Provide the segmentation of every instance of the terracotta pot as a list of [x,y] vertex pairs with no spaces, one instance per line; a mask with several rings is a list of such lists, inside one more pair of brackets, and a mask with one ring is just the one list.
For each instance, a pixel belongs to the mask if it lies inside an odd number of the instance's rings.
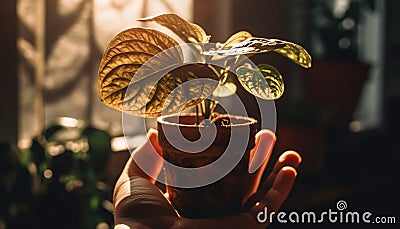
[[[159,117],[158,122],[159,142],[163,150],[163,156],[165,160],[171,164],[165,164],[165,177],[167,185],[167,190],[172,204],[182,216],[190,218],[201,218],[225,215],[239,212],[244,201],[257,190],[261,176],[265,166],[262,166],[259,170],[252,174],[248,172],[249,161],[253,157],[250,154],[251,149],[255,146],[255,135],[257,131],[256,125],[257,121],[251,118],[236,116],[221,115],[221,118],[225,119],[229,117],[231,125],[216,125],[216,132],[209,126],[200,125],[195,125],[197,118],[193,115]],[[227,170],[225,176],[215,182],[211,182],[213,177],[224,173],[225,166],[217,166],[211,169],[205,166],[212,165],[218,161],[223,161],[222,165],[231,164],[236,161],[233,165],[232,170]],[[188,148],[184,150],[170,142],[180,141],[177,136],[180,134],[176,131],[180,131],[183,137],[190,141],[184,146]],[[212,140],[210,145],[204,149],[199,149],[199,145],[204,146],[200,139],[202,136]],[[179,166],[189,170],[188,172],[174,170],[173,165]],[[181,185],[191,183],[201,184],[197,187]],[[231,137],[231,130],[235,137],[230,143]],[[194,172],[195,168],[204,170]],[[198,151],[198,153],[192,153]]]

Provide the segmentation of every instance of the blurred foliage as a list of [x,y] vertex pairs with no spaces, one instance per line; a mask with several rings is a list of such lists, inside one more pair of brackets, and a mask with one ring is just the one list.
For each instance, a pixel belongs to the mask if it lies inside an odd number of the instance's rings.
[[99,225],[113,227],[112,188],[107,182],[103,173],[111,152],[111,137],[107,132],[90,127],[67,127],[60,125],[53,125],[44,130],[42,134],[32,139],[32,143],[30,149],[17,149],[7,144],[0,144],[0,228],[49,228],[95,228]]
[[342,1],[332,0],[312,0],[312,33],[312,52],[316,59],[333,60],[358,60],[358,46],[360,39],[359,29],[362,25],[364,13],[375,9],[375,0],[346,0]]

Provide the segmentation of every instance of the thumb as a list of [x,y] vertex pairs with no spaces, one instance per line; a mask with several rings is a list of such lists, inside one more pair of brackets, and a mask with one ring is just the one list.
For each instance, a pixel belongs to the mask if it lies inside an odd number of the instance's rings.
[[133,165],[130,166],[129,171],[131,175],[135,174],[147,178],[151,180],[155,180],[162,168],[163,163],[162,154],[162,150],[158,143],[158,132],[154,129],[149,129],[147,136],[148,140],[138,148],[132,152],[132,159]]
[[253,148],[251,153],[252,157],[250,163],[248,172],[251,174],[255,172],[260,168],[261,168],[264,163],[267,164],[269,160],[272,150],[276,141],[276,137],[274,133],[272,131],[265,129],[263,129],[256,134],[256,147]]

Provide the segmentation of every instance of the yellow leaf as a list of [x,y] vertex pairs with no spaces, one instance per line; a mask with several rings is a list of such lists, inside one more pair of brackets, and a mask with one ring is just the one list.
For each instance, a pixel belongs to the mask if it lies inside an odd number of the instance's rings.
[[234,34],[230,37],[227,40],[222,46],[221,49],[228,49],[232,47],[232,46],[244,41],[245,40],[252,37],[252,36],[249,32],[245,31],[240,31]]
[[[122,110],[122,106],[127,88],[130,84],[131,80],[135,81],[142,80],[138,77],[143,77],[156,71],[167,68],[178,63],[183,63],[183,54],[179,45],[174,39],[163,33],[153,29],[131,28],[120,33],[111,40],[103,55],[99,68],[98,77],[98,87],[100,98],[105,104],[115,109]],[[147,65],[142,67],[145,62]],[[140,73],[137,77],[138,70]]]
[[310,55],[302,46],[289,42],[284,41],[286,42],[284,47],[275,49],[274,51],[288,58],[294,62],[305,68],[310,68],[312,64],[312,59]]
[[152,21],[157,23],[168,28],[169,29],[181,38],[184,42],[189,43],[207,43],[210,37],[206,33],[203,28],[196,24],[189,22],[175,14],[163,14],[155,16],[140,19],[139,21],[147,22],[148,21]]
[[213,93],[218,85],[218,77],[212,69],[206,64],[187,64],[189,65],[178,66],[169,71],[159,72],[148,76],[137,82],[130,84],[127,90],[123,106],[123,111],[132,115],[146,117],[157,117],[161,115],[176,113],[196,105]]

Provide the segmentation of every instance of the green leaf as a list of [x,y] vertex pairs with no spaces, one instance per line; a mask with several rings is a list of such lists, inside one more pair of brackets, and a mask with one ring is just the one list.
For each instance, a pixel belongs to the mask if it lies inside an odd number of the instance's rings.
[[32,144],[30,150],[32,154],[31,153],[31,158],[37,167],[38,166],[44,161],[46,157],[45,154],[46,154],[45,151],[46,151],[44,145],[41,143],[43,143],[43,139],[39,136],[32,139]]
[[207,35],[203,28],[196,24],[189,22],[175,14],[160,14],[162,15],[153,16],[137,20],[143,22],[152,21],[157,23],[169,29],[181,38],[184,42],[189,43],[208,43],[210,36]]
[[312,59],[310,55],[302,46],[289,42],[285,42],[285,46],[284,47],[275,49],[274,51],[288,58],[299,65],[305,68],[310,68],[312,64]]
[[143,78],[139,81],[131,83],[126,93],[122,111],[136,116],[149,117],[157,117],[161,115],[176,113],[194,106],[212,94],[212,93],[218,85],[218,75],[206,64],[190,64],[182,66],[178,66],[169,70],[160,71]]
[[82,134],[87,137],[89,147],[89,151],[90,161],[94,168],[97,172],[102,170],[103,169],[104,169],[108,162],[111,155],[112,150],[111,149],[111,136],[106,131],[97,129],[92,127],[89,127],[85,128]]
[[256,68],[247,65],[239,67],[236,71],[239,81],[246,90],[255,96],[263,99],[268,100],[277,99],[281,97],[284,91],[284,84],[282,76],[276,68],[270,65],[265,64],[261,64]]
[[[163,69],[175,64],[183,62],[183,54],[181,49],[176,41],[167,35],[156,30],[139,28],[131,28],[120,33],[111,40],[103,55],[100,65],[98,75],[98,86],[100,99],[107,105],[118,110],[122,110],[122,104],[124,100],[125,92],[131,81],[139,70],[141,77],[157,70]],[[146,67],[142,67],[143,63],[147,63]],[[137,76],[135,80],[140,80]]]

